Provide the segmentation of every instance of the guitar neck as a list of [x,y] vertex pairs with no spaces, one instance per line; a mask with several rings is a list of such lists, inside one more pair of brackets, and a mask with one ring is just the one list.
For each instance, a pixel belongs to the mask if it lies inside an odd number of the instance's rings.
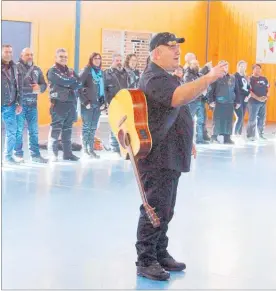
[[126,139],[127,137],[128,147],[127,145],[128,152],[133,168],[134,172],[137,182],[141,196],[144,206],[146,204],[148,204],[145,194],[145,193],[141,180],[137,165],[137,160],[134,155],[133,152],[130,140],[128,134],[125,135],[127,135]]

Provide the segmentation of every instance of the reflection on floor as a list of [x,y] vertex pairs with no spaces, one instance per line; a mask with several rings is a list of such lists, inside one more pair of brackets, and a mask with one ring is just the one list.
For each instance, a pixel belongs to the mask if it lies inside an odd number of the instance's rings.
[[[225,288],[254,289],[276,288],[276,189],[276,140],[270,127],[267,141],[247,142],[240,138],[234,146],[220,145],[206,145],[198,146],[198,158],[192,164],[192,172],[181,176],[175,214],[169,229],[169,250],[174,257],[185,262],[187,266],[187,273],[172,273],[170,282],[159,282],[137,277],[135,266],[136,255],[135,251],[136,229],[139,212],[140,198],[130,162],[121,160],[110,152],[101,152],[101,159],[96,161],[60,162],[47,165],[38,165],[27,162],[20,166],[5,166],[2,170],[2,277],[3,289],[145,289]],[[48,129],[42,127],[40,138],[46,139]],[[78,127],[75,131],[75,137],[79,132]]]

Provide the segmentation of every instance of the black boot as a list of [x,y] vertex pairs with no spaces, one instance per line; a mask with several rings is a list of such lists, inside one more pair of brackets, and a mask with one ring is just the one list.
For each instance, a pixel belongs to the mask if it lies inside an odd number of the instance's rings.
[[153,262],[151,265],[147,266],[143,266],[137,265],[137,275],[140,276],[145,277],[152,280],[166,281],[167,280],[170,278],[170,274],[162,268],[160,264],[157,262]]
[[230,135],[224,135],[224,144],[235,144],[233,140],[232,141]]
[[78,159],[80,158],[71,153],[70,155],[66,155],[66,157],[64,154],[63,159],[63,160],[76,161],[80,160]]
[[172,257],[168,257],[159,260],[160,265],[167,271],[182,271],[186,269],[186,267],[185,263],[178,262],[174,259]]

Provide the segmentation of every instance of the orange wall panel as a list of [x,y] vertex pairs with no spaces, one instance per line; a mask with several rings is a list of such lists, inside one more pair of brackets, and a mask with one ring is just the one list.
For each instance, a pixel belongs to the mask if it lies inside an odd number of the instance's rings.
[[[271,1],[211,1],[210,26],[209,50],[208,54],[209,58],[215,63],[222,59],[229,61],[230,65],[230,70],[233,74],[236,70],[236,65],[239,60],[244,60],[248,62],[247,74],[252,74],[252,64],[256,62],[256,49],[257,21],[262,19],[275,18],[276,14],[276,2]],[[263,73],[268,79],[271,85],[270,92],[270,97],[268,101],[267,114],[267,121],[276,121],[276,64],[262,64]]]
[[131,31],[154,32],[169,31],[181,36],[185,37],[186,41],[182,46],[182,55],[181,62],[184,63],[184,54],[189,51],[193,51],[197,54],[200,61],[205,62],[206,23],[206,11],[207,3],[199,1],[143,1],[82,1],[81,15],[80,68],[86,64],[90,54],[94,51],[101,52],[102,34],[102,29],[127,30]]

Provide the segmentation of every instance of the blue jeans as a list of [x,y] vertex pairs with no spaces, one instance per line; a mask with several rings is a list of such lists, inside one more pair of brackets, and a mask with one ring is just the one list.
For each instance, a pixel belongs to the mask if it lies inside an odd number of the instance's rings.
[[1,106],[1,116],[3,121],[5,125],[5,150],[4,155],[6,160],[8,160],[12,158],[16,140],[16,127],[17,127],[15,110],[16,108],[15,104],[14,104],[10,106]]
[[255,137],[256,126],[257,124],[259,134],[261,137],[264,133],[264,130],[266,118],[266,102],[255,102],[249,101],[248,106],[249,117],[247,129],[247,136],[248,138]]
[[81,115],[83,124],[82,129],[82,141],[84,149],[84,150],[88,150],[93,151],[94,149],[94,139],[98,124],[101,112],[100,111],[100,107],[96,105],[92,105],[91,109],[86,109],[86,107],[82,105],[81,110]]
[[23,105],[22,112],[18,115],[16,116],[17,122],[16,142],[15,147],[15,155],[18,157],[23,157],[24,152],[23,151],[23,135],[25,120],[27,121],[28,130],[29,136],[29,148],[31,157],[39,157],[40,155],[38,140],[38,111],[36,106],[31,106]]
[[114,135],[112,131],[110,133],[109,139],[109,143],[112,151],[119,152],[120,152],[119,144],[115,135]]
[[189,104],[190,113],[191,113],[193,120],[196,114],[197,118],[196,129],[196,141],[198,142],[203,141],[204,134],[205,116],[205,104],[202,102],[198,100],[190,103]]

